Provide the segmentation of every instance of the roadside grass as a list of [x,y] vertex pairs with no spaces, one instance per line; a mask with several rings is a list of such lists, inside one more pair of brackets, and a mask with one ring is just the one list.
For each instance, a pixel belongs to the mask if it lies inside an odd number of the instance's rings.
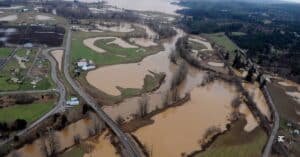
[[235,55],[234,51],[239,48],[238,47],[238,46],[232,41],[223,33],[215,33],[213,34],[204,34],[204,36],[216,43],[216,44],[221,46],[225,48],[225,50],[229,52],[230,56],[229,57],[230,62],[232,62],[235,56]]
[[200,43],[192,42],[194,41],[189,41],[189,45],[192,49],[199,50],[206,49],[208,48],[204,45]]
[[60,157],[83,157],[85,153],[84,149],[80,146],[76,146],[70,149],[71,150],[66,151],[63,153],[57,156]]
[[248,35],[246,33],[242,32],[232,32],[232,35],[237,36],[241,36]]
[[5,58],[9,56],[11,54],[12,50],[11,48],[0,48],[0,58]]
[[0,91],[9,91],[16,90],[20,87],[19,86],[18,84],[8,83],[7,80],[11,78],[10,77],[4,76],[0,76]]
[[54,105],[54,101],[49,101],[45,103],[35,103],[31,104],[17,105],[0,109],[0,121],[3,122],[3,121],[8,122],[12,122],[17,119],[24,119],[29,123],[30,123],[37,119],[49,111]]
[[256,157],[261,156],[261,151],[262,153],[263,148],[267,141],[267,134],[260,128],[259,127],[252,131],[253,132],[248,133],[243,130],[244,125],[245,127],[246,121],[244,120],[240,120],[236,122],[235,122],[230,130],[224,134],[219,136],[215,140],[205,151],[195,154],[194,157]]

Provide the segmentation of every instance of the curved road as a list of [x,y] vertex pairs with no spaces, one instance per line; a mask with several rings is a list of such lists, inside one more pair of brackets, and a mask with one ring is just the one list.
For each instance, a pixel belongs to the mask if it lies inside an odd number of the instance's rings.
[[126,156],[133,157],[139,157],[141,156],[138,149],[137,150],[136,146],[127,136],[118,126],[99,106],[97,102],[82,89],[80,87],[73,79],[70,75],[69,70],[70,56],[71,40],[71,36],[72,30],[68,29],[66,42],[65,49],[64,64],[63,69],[64,67],[64,73],[65,77],[72,87],[86,102],[89,106],[95,110],[95,111],[100,117],[112,130],[118,137],[120,141],[123,145],[125,148],[126,152]]
[[[18,136],[23,136],[30,132],[30,130],[34,128],[44,120],[50,116],[56,113],[61,111],[64,107],[66,94],[66,90],[64,85],[63,84],[59,79],[57,75],[57,64],[54,58],[49,55],[48,52],[52,51],[54,49],[45,49],[47,50],[43,50],[43,55],[50,61],[51,65],[51,75],[52,79],[57,86],[57,89],[60,94],[59,99],[56,106],[51,110],[40,118],[32,123],[31,125],[16,134]],[[2,145],[11,141],[12,139],[13,141],[13,137],[11,137],[6,140],[0,143],[0,145]],[[20,93],[27,93],[23,91],[22,91]],[[20,92],[16,91],[15,93],[19,93]],[[30,92],[34,92],[32,91],[27,91]]]

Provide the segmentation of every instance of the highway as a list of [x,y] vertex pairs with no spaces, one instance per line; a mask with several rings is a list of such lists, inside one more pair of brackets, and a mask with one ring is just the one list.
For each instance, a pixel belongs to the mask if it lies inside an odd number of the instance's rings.
[[280,122],[280,120],[278,112],[275,105],[274,104],[271,95],[269,93],[267,86],[264,86],[263,89],[266,98],[270,105],[272,113],[273,113],[274,117],[274,125],[272,131],[270,135],[267,143],[263,152],[262,157],[269,157],[271,153],[272,147],[274,140],[276,140],[276,136],[279,128]]
[[83,98],[86,102],[99,116],[112,130],[116,135],[117,136],[124,147],[126,151],[126,156],[131,157],[140,157],[141,155],[137,147],[118,126],[100,107],[96,101],[96,100],[86,93],[84,91],[73,79],[70,75],[69,68],[70,61],[71,41],[72,32],[69,28],[67,32],[67,37],[65,45],[64,67],[63,68],[65,77],[74,90]]
[[[37,120],[32,123],[28,127],[21,131],[16,134],[18,136],[26,136],[27,133],[30,133],[30,130],[34,128],[43,121],[50,116],[63,110],[64,108],[66,95],[66,91],[65,87],[61,81],[59,79],[57,73],[57,64],[54,58],[49,55],[48,53],[54,49],[46,49],[41,53],[50,61],[51,65],[51,75],[52,79],[56,85],[57,86],[57,90],[60,94],[59,99],[55,107],[53,108],[47,113]],[[0,146],[9,142],[13,140],[13,137],[11,137],[6,140],[1,142],[0,145]],[[26,93],[26,91],[16,91],[15,92],[11,92],[9,93]],[[31,93],[36,93],[33,91],[27,91],[28,93],[33,92]],[[39,92],[41,91],[37,91],[35,92]],[[6,92],[6,93],[10,94],[8,93],[10,92]]]

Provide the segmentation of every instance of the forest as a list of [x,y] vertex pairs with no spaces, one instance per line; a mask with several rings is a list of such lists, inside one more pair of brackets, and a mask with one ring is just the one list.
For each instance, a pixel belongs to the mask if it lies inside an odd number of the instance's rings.
[[193,34],[197,34],[206,33],[204,34],[223,32],[242,49],[246,50],[248,57],[253,61],[259,64],[268,70],[278,73],[285,77],[288,77],[300,83],[300,55],[300,5],[295,4],[281,3],[274,4],[268,3],[263,4],[261,3],[235,2],[217,1],[219,2],[209,1],[186,0],[179,3],[188,8],[178,11],[178,13],[183,14],[184,18],[179,21],[179,25],[188,32]]

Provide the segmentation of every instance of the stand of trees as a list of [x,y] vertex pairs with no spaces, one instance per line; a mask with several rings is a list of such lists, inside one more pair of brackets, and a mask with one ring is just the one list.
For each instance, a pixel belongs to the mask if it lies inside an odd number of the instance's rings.
[[[181,1],[181,4],[189,8],[178,11],[185,16],[178,24],[188,32],[196,34],[203,33],[212,33],[223,32],[241,48],[247,50],[247,55],[252,60],[268,70],[281,74],[283,76],[294,80],[300,82],[300,4],[286,4],[282,3],[274,4],[263,4],[265,5],[243,2],[239,2],[217,1],[219,2],[205,1],[190,0],[186,1]],[[239,32],[238,35],[234,32]]]

